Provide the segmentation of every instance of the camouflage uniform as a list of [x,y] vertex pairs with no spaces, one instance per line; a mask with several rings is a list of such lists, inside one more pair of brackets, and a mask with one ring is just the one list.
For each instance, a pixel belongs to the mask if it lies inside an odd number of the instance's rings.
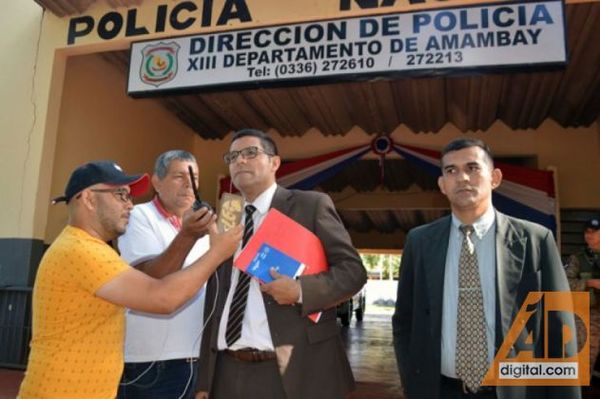
[[[588,248],[578,252],[570,257],[567,265],[566,272],[569,282],[572,291],[590,291],[590,335],[589,339],[590,345],[590,371],[592,371],[600,348],[600,290],[586,287],[586,280],[589,278],[600,279],[600,253],[594,252]],[[584,327],[579,321],[577,324],[578,329],[577,334],[579,343],[585,342],[586,335]],[[587,278],[582,278],[582,273],[588,273],[583,275]]]

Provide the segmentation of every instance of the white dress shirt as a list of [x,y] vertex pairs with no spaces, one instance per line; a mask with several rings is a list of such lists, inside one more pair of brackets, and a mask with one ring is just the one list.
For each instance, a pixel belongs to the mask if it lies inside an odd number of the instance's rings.
[[[460,253],[463,239],[463,235],[459,229],[461,222],[453,213],[445,267],[443,293],[442,332],[441,347],[441,373],[446,376],[456,378],[455,364],[457,319],[458,315],[458,273]],[[495,219],[495,209],[491,207],[477,220],[473,223],[474,233],[471,237],[474,244],[478,262],[486,324],[486,331],[488,347],[488,359],[491,365],[494,355],[495,330],[496,276]]]
[[[265,307],[259,282],[256,278],[252,278],[250,283],[247,302],[242,324],[241,338],[229,347],[226,342],[225,335],[230,307],[237,283],[241,272],[237,268],[233,267],[231,278],[231,284],[223,311],[219,326],[218,337],[218,349],[221,350],[227,349],[236,350],[249,347],[261,350],[274,350],[274,346],[272,340],[269,328]],[[260,226],[270,208],[273,197],[277,187],[275,183],[262,193],[251,203],[244,202],[244,207],[250,203],[257,208],[253,215],[254,231]],[[241,250],[241,245],[236,252],[235,256],[237,257]]]

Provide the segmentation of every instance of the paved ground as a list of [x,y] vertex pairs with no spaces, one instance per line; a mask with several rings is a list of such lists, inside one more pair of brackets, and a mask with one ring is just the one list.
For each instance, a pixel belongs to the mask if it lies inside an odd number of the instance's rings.
[[[357,383],[357,390],[347,399],[403,399],[395,359],[392,341],[390,314],[367,314],[363,322],[358,324],[354,319],[349,327],[342,329],[342,337],[347,349],[349,358]],[[0,399],[14,399],[23,375],[23,371],[0,369]],[[584,394],[584,399],[600,398],[600,384]]]
[[346,345],[348,355],[357,383],[357,391],[351,395],[351,399],[383,399],[402,398],[400,382],[392,343],[391,322],[391,316],[383,314],[372,315],[368,313],[360,324],[353,320],[349,328],[342,328],[342,337]]

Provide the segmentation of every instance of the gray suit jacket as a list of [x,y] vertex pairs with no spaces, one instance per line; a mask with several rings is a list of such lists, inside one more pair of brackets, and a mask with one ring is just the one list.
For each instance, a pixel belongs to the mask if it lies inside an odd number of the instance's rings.
[[[426,225],[413,229],[408,235],[402,258],[395,313],[392,319],[395,351],[402,381],[408,399],[440,399],[442,305],[445,263],[452,217],[448,216]],[[528,293],[532,291],[570,291],[560,257],[551,232],[542,226],[496,212],[496,352]],[[580,387],[529,387],[497,387],[498,399],[569,398],[580,398]],[[559,319],[574,329],[573,316],[561,314]],[[539,333],[542,324],[539,311],[531,323]],[[537,340],[535,350],[540,354],[542,340]],[[577,345],[573,341],[569,347],[573,354]],[[550,347],[562,347],[560,343],[549,342]]]
[[[354,380],[339,334],[336,317],[336,305],[359,291],[366,281],[366,271],[329,197],[318,192],[289,190],[278,186],[271,205],[310,230],[320,238],[325,250],[329,268],[327,272],[316,275],[300,277],[303,303],[295,306],[278,305],[271,296],[263,294],[267,316],[285,391],[288,399],[314,398],[343,398],[354,386]],[[219,323],[230,284],[232,267],[231,259],[219,267],[216,273],[219,280],[219,290],[215,313],[204,330],[202,341],[197,391],[209,391],[215,378],[227,378],[214,374],[217,349],[217,336]],[[216,291],[215,275],[208,282],[205,315],[209,315]],[[315,324],[305,316],[319,310],[324,311],[319,322]]]

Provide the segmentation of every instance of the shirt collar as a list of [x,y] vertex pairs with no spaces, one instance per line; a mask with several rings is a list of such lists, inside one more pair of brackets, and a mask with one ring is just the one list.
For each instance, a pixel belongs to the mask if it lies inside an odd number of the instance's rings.
[[251,204],[256,207],[257,211],[261,214],[266,214],[269,209],[277,187],[277,183],[273,183],[268,189],[264,191],[251,203],[245,201],[244,206]]
[[178,230],[181,228],[182,221],[179,217],[174,214],[170,213],[164,206],[157,195],[155,195],[152,200],[152,202],[158,211],[160,215],[166,219],[170,224]]
[[[475,232],[476,236],[480,239],[487,233],[494,224],[496,215],[495,211],[493,206],[490,206],[482,216],[481,216],[472,224]],[[454,228],[458,230],[463,223],[452,213],[452,224]]]

